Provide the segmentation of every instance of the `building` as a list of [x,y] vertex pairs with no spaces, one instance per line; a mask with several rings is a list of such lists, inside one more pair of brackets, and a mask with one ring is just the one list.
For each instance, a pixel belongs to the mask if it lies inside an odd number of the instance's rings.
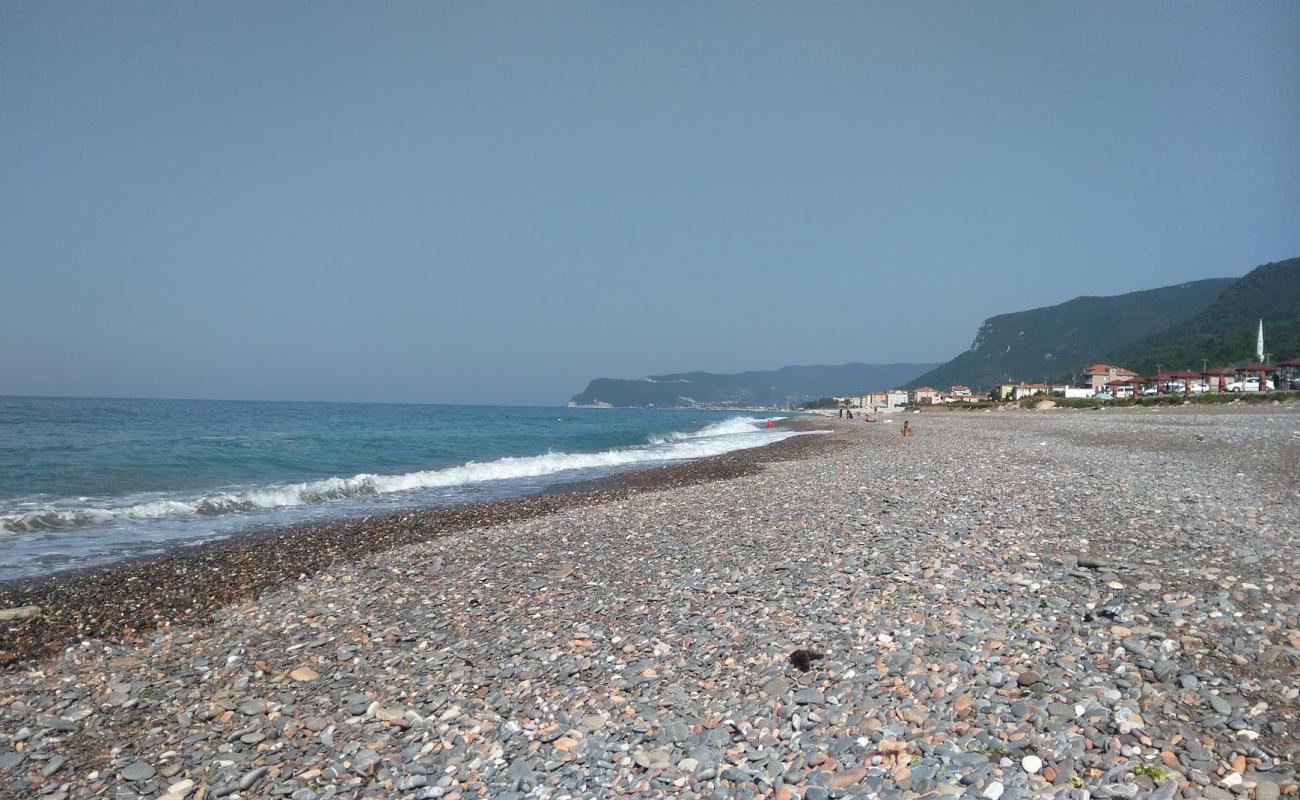
[[1096,391],[1101,389],[1111,382],[1131,379],[1137,377],[1137,373],[1117,366],[1099,363],[1091,366],[1084,370],[1081,386]]
[[1047,388],[1044,384],[1038,383],[1020,383],[1016,384],[1003,384],[998,387],[996,394],[999,400],[1018,400],[1038,394],[1042,394],[1046,393]]
[[910,402],[917,405],[927,405],[936,403],[940,401],[941,392],[931,387],[920,387],[912,391],[910,397]]
[[962,397],[970,397],[972,393],[969,387],[962,385],[955,385],[950,388],[950,394],[955,397],[961,398]]
[[864,397],[864,408],[877,409],[888,407],[887,393],[882,391],[877,392],[873,392]]
[[885,408],[895,408],[903,406],[907,404],[909,400],[909,395],[906,391],[895,389],[891,389],[884,393],[886,400]]

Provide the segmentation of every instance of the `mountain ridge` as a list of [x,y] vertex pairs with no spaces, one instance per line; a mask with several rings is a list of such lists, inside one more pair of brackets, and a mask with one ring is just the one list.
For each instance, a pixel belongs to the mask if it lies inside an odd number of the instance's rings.
[[1158,367],[1179,370],[1200,370],[1203,359],[1210,367],[1257,360],[1256,341],[1259,321],[1263,319],[1265,330],[1265,350],[1277,361],[1300,356],[1300,257],[1260,265],[1232,283],[1210,306],[1180,323],[1108,352],[1106,358],[1143,374],[1155,372]]
[[784,406],[827,395],[856,395],[902,386],[919,374],[934,367],[935,363],[909,363],[871,364],[851,362],[843,365],[794,365],[772,370],[753,370],[736,373],[712,373],[699,371],[651,375],[637,379],[599,378],[590,381],[586,389],[572,397],[570,403],[577,405],[647,406],[668,407],[729,406]]
[[1217,277],[1109,296],[1084,295],[1058,304],[988,317],[981,325],[969,349],[908,384],[911,389],[926,384],[940,389],[959,383],[983,391],[1008,381],[1037,380],[1063,375],[1104,358],[1106,354],[1179,324],[1208,308],[1239,279]]

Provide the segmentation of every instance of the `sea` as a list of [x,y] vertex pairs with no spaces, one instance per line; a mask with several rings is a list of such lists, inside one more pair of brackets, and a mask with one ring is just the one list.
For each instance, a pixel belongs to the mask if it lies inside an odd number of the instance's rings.
[[0,397],[0,582],[153,554],[237,535],[255,528],[537,494],[569,482],[706,457],[775,442],[798,433],[765,424],[772,417],[724,411],[343,403]]

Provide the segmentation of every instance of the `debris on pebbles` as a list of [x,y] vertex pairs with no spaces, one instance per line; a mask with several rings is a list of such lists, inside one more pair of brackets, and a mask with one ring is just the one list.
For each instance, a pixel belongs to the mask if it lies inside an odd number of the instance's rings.
[[[912,439],[887,426],[827,420],[831,443],[689,465],[694,473],[646,471],[586,499],[552,499],[530,513],[462,512],[479,523],[427,529],[448,516],[414,514],[315,529],[328,552],[309,570],[312,537],[296,534],[290,569],[257,548],[224,550],[252,580],[245,592],[200,569],[184,585],[207,616],[166,627],[142,618],[125,639],[68,638],[65,651],[0,673],[0,796],[56,798],[112,797],[462,798],[573,798],[622,795],[692,798],[973,797],[991,800],[1208,797],[1270,800],[1294,794],[1300,745],[1300,596],[1297,592],[1300,458],[1290,434],[1300,423],[1296,410],[1233,407],[1125,411],[917,415]],[[0,651],[26,653],[15,634],[28,620],[7,622]],[[385,547],[349,550],[370,529]],[[119,615],[128,606],[104,591],[98,595]]]

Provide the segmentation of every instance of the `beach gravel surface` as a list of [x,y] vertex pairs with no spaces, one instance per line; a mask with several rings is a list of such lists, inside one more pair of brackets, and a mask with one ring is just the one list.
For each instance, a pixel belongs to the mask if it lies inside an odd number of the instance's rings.
[[[1300,412],[1285,406],[911,415],[917,435],[903,439],[894,422],[818,422],[836,432],[764,457],[602,487],[526,514],[481,516],[481,523],[437,528],[438,517],[414,515],[411,544],[379,531],[384,546],[346,548],[328,535],[323,567],[293,572],[311,559],[313,537],[296,533],[293,568],[247,567],[258,580],[170,626],[136,618],[132,636],[45,637],[39,650],[17,648],[0,681],[0,795],[17,797],[572,798],[616,796],[704,798],[967,797],[990,798],[1274,798],[1295,795],[1300,739],[1300,617],[1295,570],[1300,519]],[[40,605],[48,618],[93,614],[92,599],[63,584],[13,592],[10,606]],[[100,587],[143,573],[134,565],[95,574]],[[389,519],[340,525],[354,538]],[[158,608],[148,587],[139,589],[149,614]]]

